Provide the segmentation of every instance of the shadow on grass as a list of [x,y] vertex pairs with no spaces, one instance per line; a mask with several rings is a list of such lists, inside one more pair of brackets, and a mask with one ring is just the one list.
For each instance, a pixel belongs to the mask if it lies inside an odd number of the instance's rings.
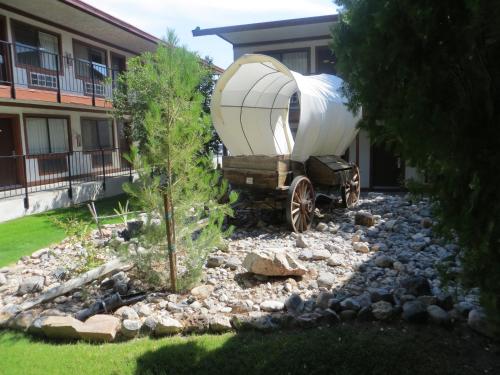
[[376,374],[386,375],[397,374],[462,374],[499,373],[500,365],[496,355],[483,349],[480,338],[476,337],[472,340],[467,340],[458,333],[432,327],[420,327],[405,329],[401,327],[390,327],[368,323],[294,332],[289,331],[269,334],[255,333],[240,333],[214,344],[208,339],[204,341],[187,339],[185,343],[178,345],[166,345],[154,351],[149,351],[137,359],[136,375],[151,374],[339,374],[345,375]]

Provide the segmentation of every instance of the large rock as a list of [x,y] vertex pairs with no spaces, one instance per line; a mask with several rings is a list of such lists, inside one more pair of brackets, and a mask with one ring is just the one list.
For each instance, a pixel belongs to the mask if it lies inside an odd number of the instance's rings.
[[285,306],[283,302],[279,301],[272,300],[269,300],[265,301],[260,304],[260,308],[262,311],[271,312],[275,312],[283,310]]
[[122,306],[114,312],[114,315],[121,318],[123,320],[127,319],[128,320],[136,320],[140,319],[136,311],[132,308],[128,306]]
[[36,317],[35,313],[31,311],[25,311],[18,314],[13,318],[9,324],[9,328],[11,328],[15,330],[24,331],[28,330],[28,329],[32,324]]
[[232,326],[229,317],[220,315],[215,316],[209,320],[209,328],[211,332],[220,333],[230,331],[232,330]]
[[410,277],[405,279],[401,281],[401,287],[406,289],[407,293],[415,296],[430,295],[432,294],[429,282],[425,277],[421,276],[416,276],[414,277]]
[[243,267],[249,271],[256,274],[268,276],[303,276],[308,270],[298,261],[284,251],[260,251],[258,252],[252,252],[247,254],[243,262]]
[[89,341],[98,342],[110,342],[114,340],[121,327],[120,319],[114,316],[110,315],[97,314],[87,319],[83,325],[83,327],[79,327],[79,333],[81,338]]
[[160,318],[159,318],[154,331],[155,335],[159,336],[170,335],[176,334],[182,331],[183,327],[183,326],[180,322],[175,319],[168,317],[162,317]]
[[80,331],[83,330],[84,323],[72,317],[66,316],[47,316],[41,323],[41,329],[44,334],[49,338],[64,339],[76,339],[80,338]]
[[142,324],[140,320],[136,320],[126,319],[122,321],[121,333],[122,335],[127,338],[133,338],[137,336],[141,330]]
[[191,295],[198,299],[204,299],[208,298],[213,291],[215,286],[211,285],[201,285],[196,287],[191,290]]
[[21,296],[30,293],[34,293],[42,291],[44,286],[45,281],[45,277],[41,276],[33,276],[27,278],[23,280],[19,286],[17,293],[17,295]]
[[413,323],[422,323],[426,321],[428,316],[427,311],[426,305],[422,302],[418,300],[409,301],[403,304],[403,312],[402,316],[404,320]]
[[374,217],[371,213],[365,212],[357,212],[355,216],[355,224],[369,227],[373,225],[374,225],[375,221]]
[[324,287],[329,289],[335,284],[336,278],[334,274],[329,272],[320,272],[317,281],[319,287]]
[[391,268],[393,265],[394,261],[391,257],[384,255],[382,255],[375,258],[374,262],[377,267],[384,268]]
[[288,312],[294,315],[301,314],[304,309],[304,302],[300,295],[293,293],[285,302],[285,306]]
[[10,304],[5,306],[0,310],[0,328],[7,326],[10,322],[21,310],[19,306],[14,304]]
[[448,326],[451,324],[451,320],[450,316],[445,310],[440,307],[436,305],[429,305],[431,306],[427,306],[427,312],[429,316],[430,321],[436,324],[441,325]]
[[391,319],[394,313],[394,310],[392,304],[388,302],[381,300],[380,301],[373,303],[371,307],[372,307],[372,313],[374,317],[378,320],[386,321]]
[[325,260],[330,258],[331,254],[328,250],[324,249],[314,249],[312,252],[312,259],[315,260]]
[[477,309],[474,309],[469,312],[468,317],[468,325],[475,331],[483,335],[490,337],[495,337],[495,331],[493,325],[489,322],[485,313],[481,310]]
[[363,242],[355,242],[354,244],[353,242],[353,247],[354,251],[361,253],[369,253],[370,250],[367,244]]

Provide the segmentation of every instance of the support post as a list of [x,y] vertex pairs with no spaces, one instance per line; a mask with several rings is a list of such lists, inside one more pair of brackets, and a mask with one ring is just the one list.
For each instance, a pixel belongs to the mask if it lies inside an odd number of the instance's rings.
[[13,66],[14,62],[14,45],[9,43],[6,48],[8,56],[8,64],[10,73],[11,87],[11,97],[12,99],[16,99],[15,81],[14,78],[14,70]]
[[90,65],[91,75],[92,93],[92,106],[95,106],[95,86],[94,69],[93,62],[91,62]]
[[23,162],[24,180],[25,193],[24,204],[25,209],[28,209],[29,207],[28,187],[27,170],[26,160],[26,156],[24,153],[22,157]]
[[56,64],[56,73],[57,95],[57,99],[58,103],[61,103],[61,96],[60,77],[60,60],[59,55],[56,54],[55,56]]
[[67,155],[68,174],[69,184],[68,192],[68,196],[70,199],[71,200],[73,199],[72,186],[72,176],[71,163],[70,152],[68,152]]
[[106,190],[106,179],[105,166],[104,151],[101,147],[101,158],[102,166],[103,182],[102,187],[103,185],[103,190]]
[[173,207],[171,199],[171,193],[169,185],[163,195],[166,228],[167,240],[168,251],[170,270],[170,274],[171,288],[174,293],[177,289],[177,282],[176,278],[177,274],[176,259],[175,236],[175,224],[173,214]]

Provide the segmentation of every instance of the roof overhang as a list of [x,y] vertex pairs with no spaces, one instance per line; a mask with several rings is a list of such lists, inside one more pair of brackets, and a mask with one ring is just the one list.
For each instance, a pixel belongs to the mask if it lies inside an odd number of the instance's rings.
[[330,29],[333,23],[338,22],[338,14],[331,15],[312,17],[248,24],[230,26],[204,29],[197,28],[191,31],[194,36],[216,35],[230,43],[235,47],[240,47],[267,44],[273,44],[282,42],[314,40],[330,38]]
[[25,17],[77,35],[84,38],[133,54],[139,54],[145,51],[154,51],[161,40],[129,24],[78,0],[57,0],[43,1],[32,1],[2,0],[0,8],[11,12],[17,15]]

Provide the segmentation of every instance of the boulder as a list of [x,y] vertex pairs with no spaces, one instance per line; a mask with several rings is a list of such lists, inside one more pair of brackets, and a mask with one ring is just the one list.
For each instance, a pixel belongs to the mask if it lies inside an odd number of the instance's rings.
[[142,324],[140,320],[125,319],[122,323],[121,331],[120,331],[123,336],[127,338],[132,338],[137,337],[141,329],[142,325]]
[[375,258],[374,262],[377,267],[384,268],[390,268],[393,266],[394,260],[390,257],[388,256],[382,255]]
[[292,294],[285,302],[285,306],[288,312],[294,315],[301,314],[304,309],[304,302],[300,295],[296,294]]
[[428,315],[426,305],[422,302],[418,300],[408,301],[408,302],[404,303],[403,308],[403,312],[402,316],[404,320],[413,323],[424,323],[427,319]]
[[122,306],[114,312],[114,315],[122,319],[123,320],[137,320],[140,318],[139,317],[136,311],[132,308],[128,306]]
[[341,255],[337,254],[333,254],[329,257],[331,258],[328,258],[327,263],[329,266],[334,267],[343,266],[345,261],[343,257]]
[[226,260],[224,266],[232,270],[237,270],[240,265],[241,265],[241,261],[236,257],[230,257],[230,258]]
[[301,248],[308,248],[309,246],[305,240],[304,239],[302,235],[298,235],[296,239],[296,247]]
[[388,302],[381,300],[377,302],[376,302],[371,305],[372,309],[372,313],[374,317],[378,320],[386,321],[391,319],[393,317],[394,311],[392,304]]
[[429,305],[431,306],[427,306],[427,312],[429,316],[430,321],[436,324],[441,325],[448,326],[451,324],[451,320],[450,316],[445,310],[440,307],[436,305]]
[[232,330],[232,326],[229,317],[221,315],[217,315],[215,316],[209,320],[209,327],[210,331],[216,333],[220,333],[227,332]]
[[407,293],[408,294],[416,296],[431,295],[431,288],[429,282],[425,277],[421,276],[414,276],[416,277],[411,277],[401,280],[401,287],[406,289]]
[[36,315],[31,311],[25,311],[18,314],[11,320],[9,324],[9,328],[16,330],[22,331],[26,331],[32,324],[36,317]]
[[361,253],[369,253],[369,248],[367,244],[363,242],[355,242],[354,244],[353,242],[353,247],[354,251]]
[[360,225],[369,227],[374,225],[375,221],[374,217],[371,213],[365,212],[357,212],[355,216],[355,225]]
[[272,300],[269,300],[265,301],[260,304],[260,308],[262,311],[271,312],[275,312],[283,310],[285,306],[283,302],[279,301]]
[[321,222],[317,224],[316,229],[317,230],[321,232],[326,231],[328,229],[328,225],[325,223],[323,222]]
[[64,339],[76,339],[80,338],[80,331],[83,330],[84,323],[72,317],[66,316],[49,316],[45,317],[41,323],[41,329],[44,334],[49,338]]
[[121,323],[119,318],[111,315],[98,314],[93,316],[92,316],[86,320],[82,327],[79,327],[79,333],[81,338],[89,341],[96,342],[110,342],[114,340],[121,327]]
[[320,272],[317,281],[319,287],[324,287],[329,289],[335,284],[336,278],[334,274],[329,272]]
[[331,255],[329,251],[325,249],[314,249],[312,252],[312,259],[315,260],[325,260],[329,258],[330,258]]
[[349,310],[358,311],[361,307],[360,303],[355,299],[353,298],[346,298],[340,302],[340,307],[341,305],[342,310]]
[[9,304],[5,306],[0,310],[0,328],[7,326],[10,322],[21,310],[19,306],[13,304]]
[[258,252],[252,252],[247,254],[243,262],[243,267],[250,272],[260,275],[271,276],[303,276],[308,270],[298,261],[284,251],[279,251],[273,252],[267,251],[260,251]]
[[213,255],[215,256],[210,256],[207,260],[207,264],[206,264],[208,268],[214,268],[219,267],[223,265],[225,261],[225,259],[223,256],[219,256]]
[[45,248],[43,248],[41,249],[36,251],[31,254],[31,258],[33,259],[37,259],[41,257],[43,255],[47,254],[49,250]]
[[158,321],[154,330],[155,335],[159,336],[170,335],[176,334],[182,331],[183,327],[183,326],[180,322],[175,319],[168,317],[162,317],[158,319]]
[[320,292],[317,298],[316,299],[316,306],[322,309],[326,309],[330,307],[330,300],[334,299],[334,294],[329,292]]
[[199,299],[204,299],[208,298],[213,291],[214,289],[214,285],[210,285],[206,284],[208,285],[201,285],[196,287],[191,290],[191,295],[196,298]]
[[17,295],[21,296],[30,293],[34,293],[42,291],[44,286],[45,281],[45,277],[41,276],[32,276],[22,280],[21,284],[19,286],[17,293]]
[[474,309],[469,312],[468,317],[468,325],[475,331],[485,336],[493,338],[495,337],[495,331],[492,323],[488,320],[486,315],[483,310],[478,309]]

